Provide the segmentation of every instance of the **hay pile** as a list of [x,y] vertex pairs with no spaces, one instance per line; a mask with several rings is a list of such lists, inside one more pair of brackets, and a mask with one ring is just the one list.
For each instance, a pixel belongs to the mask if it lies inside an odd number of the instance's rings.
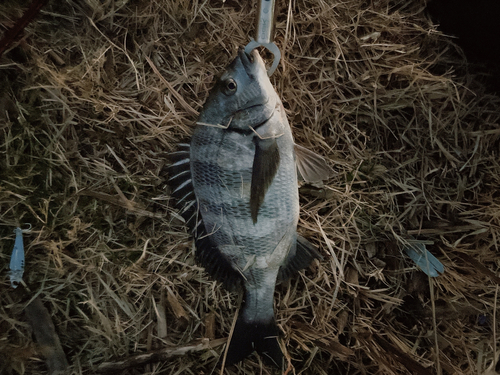
[[[73,373],[90,374],[125,359],[140,362],[135,356],[163,349],[149,362],[116,371],[125,374],[213,374],[237,309],[238,299],[213,282],[194,261],[192,242],[173,207],[166,184],[167,155],[190,134],[197,112],[205,100],[215,75],[221,72],[240,46],[247,45],[255,17],[254,1],[136,0],[50,2],[0,61],[0,373],[5,374],[46,374],[46,366],[23,309],[37,295],[50,313]],[[500,229],[499,98],[485,94],[468,71],[461,54],[450,39],[440,34],[425,15],[425,1],[356,1],[292,0],[278,2],[277,43],[284,57],[272,80],[284,102],[297,142],[325,156],[338,173],[323,190],[302,186],[299,232],[317,245],[326,258],[276,290],[277,319],[293,367],[287,374],[495,374],[499,353],[497,315]],[[8,263],[14,240],[13,228],[31,223],[33,232],[25,236],[26,256],[25,288],[11,289],[8,277]],[[430,280],[401,252],[401,245],[415,237],[447,267],[443,276]],[[0,3],[0,30],[11,27],[29,3]],[[271,374],[254,355],[236,367],[225,369],[225,374]]]

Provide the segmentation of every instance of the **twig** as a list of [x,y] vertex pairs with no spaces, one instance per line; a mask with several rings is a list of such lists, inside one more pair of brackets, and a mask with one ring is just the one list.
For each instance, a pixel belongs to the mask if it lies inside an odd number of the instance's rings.
[[37,15],[41,9],[49,0],[34,0],[28,9],[24,14],[15,24],[12,28],[5,32],[4,38],[0,42],[0,57],[14,41],[18,36],[33,20]]
[[65,372],[68,366],[67,360],[50,315],[38,296],[26,307],[25,312],[29,322],[32,327],[40,352],[45,358],[48,369],[48,373],[51,375],[60,374]]
[[99,365],[96,371],[101,373],[121,371],[132,367],[165,360],[174,356],[186,355],[188,353],[200,351],[217,347],[224,344],[228,339],[225,338],[210,341],[209,339],[204,339],[200,342],[190,344],[185,346],[158,350],[129,357],[119,361],[113,362],[105,362]]

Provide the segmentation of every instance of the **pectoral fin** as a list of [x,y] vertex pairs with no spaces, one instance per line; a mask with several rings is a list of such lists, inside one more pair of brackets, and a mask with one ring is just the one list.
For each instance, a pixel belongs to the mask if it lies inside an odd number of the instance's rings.
[[255,142],[256,146],[252,172],[250,204],[251,216],[254,224],[256,223],[259,210],[264,200],[265,195],[275,176],[279,166],[280,160],[280,156],[276,138],[262,139],[256,137]]
[[299,145],[295,144],[294,147],[297,167],[300,175],[307,183],[316,184],[329,179],[329,178],[333,177],[334,173],[332,169],[328,165],[323,157]]

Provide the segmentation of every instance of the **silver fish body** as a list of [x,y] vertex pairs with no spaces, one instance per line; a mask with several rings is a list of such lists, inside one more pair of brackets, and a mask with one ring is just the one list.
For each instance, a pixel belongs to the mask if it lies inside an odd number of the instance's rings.
[[198,259],[208,272],[231,290],[244,290],[244,303],[228,349],[227,364],[238,362],[255,350],[268,362],[282,369],[284,362],[278,339],[278,331],[274,318],[273,300],[276,282],[287,278],[320,256],[312,245],[296,234],[299,215],[298,183],[293,138],[281,101],[270,83],[263,61],[255,50],[249,57],[241,50],[212,91],[200,115],[190,145],[182,145],[179,151],[173,155],[173,163],[170,174],[175,196],[195,239]]

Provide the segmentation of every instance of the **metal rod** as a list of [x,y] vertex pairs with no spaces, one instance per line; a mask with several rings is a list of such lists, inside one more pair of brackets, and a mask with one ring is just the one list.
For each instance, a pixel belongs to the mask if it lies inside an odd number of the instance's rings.
[[256,28],[256,36],[255,40],[259,43],[263,44],[272,43],[274,40],[275,24],[275,0],[259,0],[257,13]]

